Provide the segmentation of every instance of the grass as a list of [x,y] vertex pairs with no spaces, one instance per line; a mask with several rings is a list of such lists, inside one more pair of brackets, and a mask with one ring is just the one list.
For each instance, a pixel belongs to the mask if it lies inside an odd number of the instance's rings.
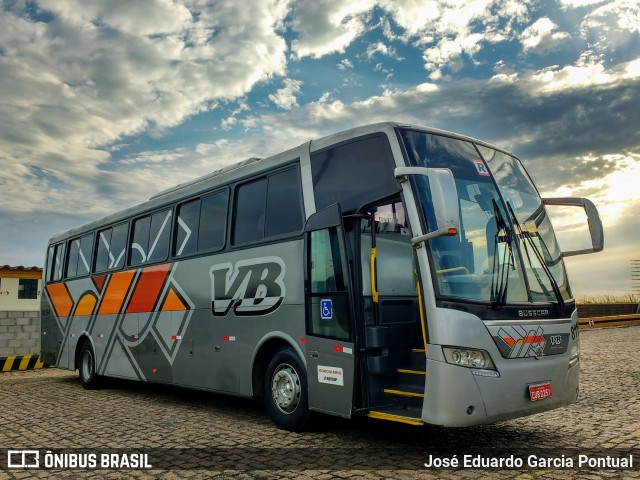
[[633,304],[640,304],[640,294],[631,293],[624,295],[619,296],[613,295],[603,295],[582,297],[577,299],[577,304],[618,304],[622,303]]

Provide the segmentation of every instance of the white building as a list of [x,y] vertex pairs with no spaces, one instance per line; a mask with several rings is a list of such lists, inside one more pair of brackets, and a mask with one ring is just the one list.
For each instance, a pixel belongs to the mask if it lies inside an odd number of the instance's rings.
[[42,268],[36,267],[31,267],[0,265],[0,311],[16,312],[17,311],[38,311],[40,308],[40,298],[42,286]]

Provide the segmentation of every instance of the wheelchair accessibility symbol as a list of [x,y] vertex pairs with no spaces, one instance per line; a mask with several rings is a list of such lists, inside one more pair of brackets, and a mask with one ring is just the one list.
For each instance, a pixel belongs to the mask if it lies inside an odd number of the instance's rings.
[[320,304],[321,310],[321,319],[325,320],[332,319],[333,317],[332,299],[322,299]]

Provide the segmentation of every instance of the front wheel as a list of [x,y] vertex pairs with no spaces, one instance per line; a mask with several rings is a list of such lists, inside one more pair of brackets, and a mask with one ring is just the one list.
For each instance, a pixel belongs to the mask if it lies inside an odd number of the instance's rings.
[[78,369],[81,383],[84,389],[91,390],[98,389],[100,377],[96,374],[96,364],[94,352],[91,343],[88,341],[84,341],[78,354]]
[[280,428],[291,431],[301,431],[304,427],[309,416],[306,372],[297,355],[289,348],[277,350],[267,368],[264,385],[264,397],[266,409],[276,425]]

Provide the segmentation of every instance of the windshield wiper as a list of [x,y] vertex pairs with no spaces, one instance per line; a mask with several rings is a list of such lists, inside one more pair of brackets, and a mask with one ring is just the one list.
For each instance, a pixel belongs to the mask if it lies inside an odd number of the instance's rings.
[[[497,230],[494,239],[494,250],[492,271],[491,300],[495,306],[502,306],[506,305],[506,300],[509,276],[509,267],[514,261],[512,247],[513,234],[505,220],[494,198],[492,200]],[[500,243],[505,243],[508,251],[508,255],[504,262],[500,265],[500,257],[498,249]]]
[[[550,281],[552,289],[560,307],[564,307],[565,303],[557,281],[551,272],[542,254],[536,245],[529,231],[522,228],[516,217],[510,202],[506,201],[507,207],[513,225],[515,225],[518,231],[518,237],[526,240],[527,244],[533,251],[540,265]],[[525,246],[524,250],[529,263],[537,279],[540,286],[545,289],[544,285],[538,275],[529,255],[529,249]]]

